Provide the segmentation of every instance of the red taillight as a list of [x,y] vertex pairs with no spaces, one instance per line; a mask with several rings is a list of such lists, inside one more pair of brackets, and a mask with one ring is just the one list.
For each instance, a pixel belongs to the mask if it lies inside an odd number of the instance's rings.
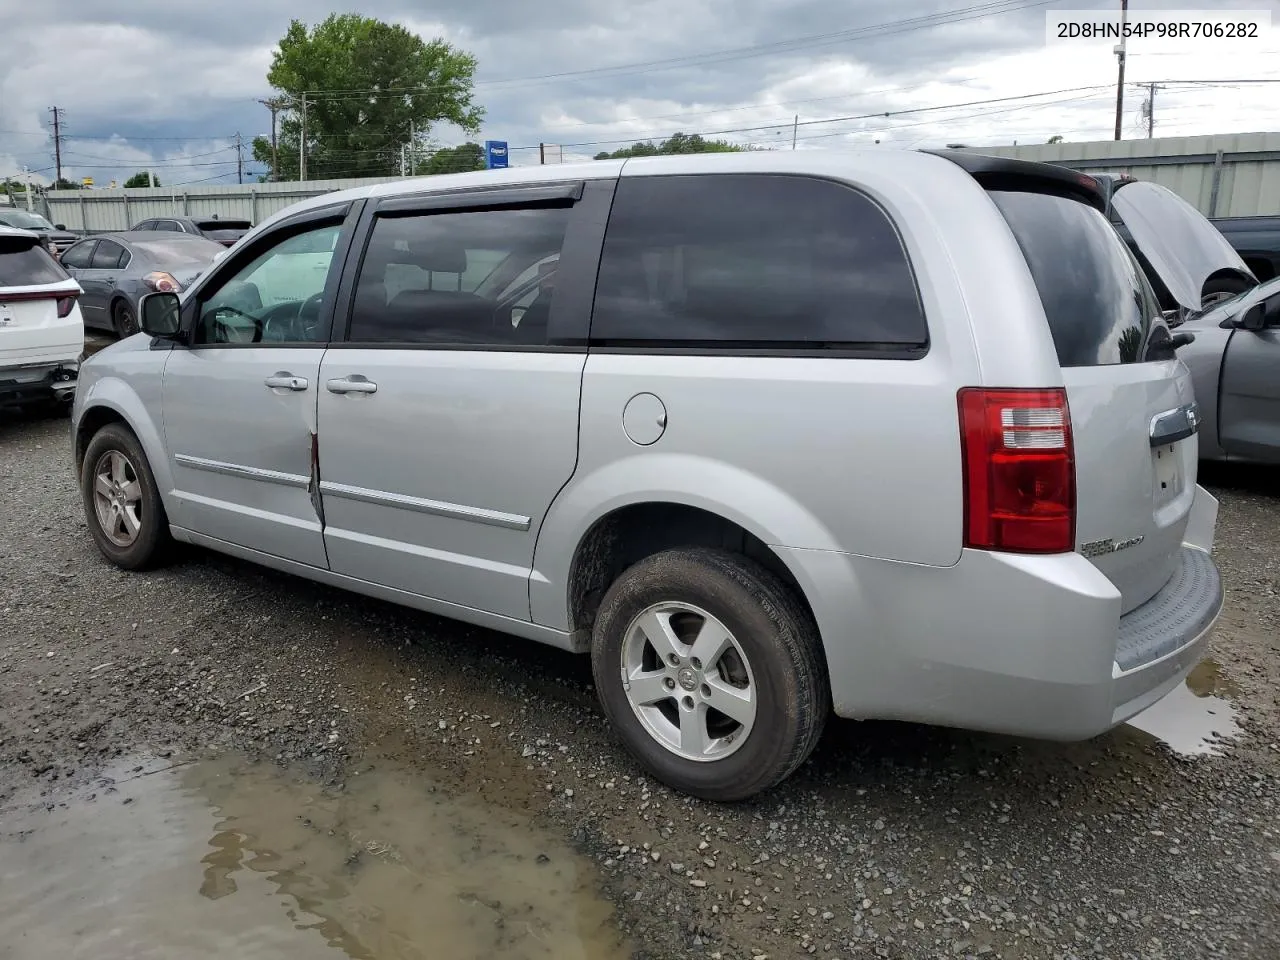
[[57,314],[58,318],[65,318],[69,316],[75,305],[77,298],[73,295],[64,296],[58,297],[56,302]]
[[964,543],[968,548],[1017,553],[1058,553],[1074,550],[1076,503],[1073,446],[1065,389],[998,389],[962,388],[958,394],[965,498]]

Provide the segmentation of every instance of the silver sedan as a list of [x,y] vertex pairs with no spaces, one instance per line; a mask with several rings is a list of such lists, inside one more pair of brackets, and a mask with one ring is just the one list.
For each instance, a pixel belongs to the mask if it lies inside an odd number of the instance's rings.
[[1176,328],[1177,333],[1193,333],[1196,340],[1180,348],[1177,354],[1190,369],[1202,420],[1199,445],[1201,459],[1280,463],[1280,278],[1272,279],[1236,296],[1217,303]]
[[80,304],[86,327],[107,330],[122,338],[139,332],[137,303],[143,295],[153,292],[181,292],[228,251],[226,247],[204,237],[186,234],[132,231],[87,238],[72,246],[62,255],[61,263],[83,288]]

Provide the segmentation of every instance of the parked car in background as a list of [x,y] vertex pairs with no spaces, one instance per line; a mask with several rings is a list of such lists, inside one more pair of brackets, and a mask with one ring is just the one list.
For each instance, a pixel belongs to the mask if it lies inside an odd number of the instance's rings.
[[84,289],[80,302],[86,327],[111,331],[121,338],[138,332],[137,303],[144,294],[158,291],[181,292],[227,251],[225,247],[203,237],[179,233],[127,232],[83,239],[62,255],[62,264]]
[[237,219],[222,219],[215,215],[207,218],[174,217],[154,218],[142,221],[131,228],[131,232],[148,231],[173,232],[202,236],[229,248],[253,227],[249,220]]
[[1064,168],[973,155],[881,149],[713,154],[533,167],[376,184],[301,201],[265,222],[180,296],[152,292],[140,304],[147,334],[110,345],[85,363],[72,424],[87,527],[103,556],[126,570],[157,563],[171,540],[197,544],[320,581],[589,654],[605,716],[647,772],[684,792],[721,801],[749,797],[784,779],[812,752],[828,716],[890,718],[1058,739],[1085,739],[1124,722],[1175,688],[1201,658],[1224,597],[1212,550],[1218,505],[1196,481],[1196,409],[1189,376],[1140,266],[1107,220],[1096,183]]
[[0,207],[0,226],[6,226],[35,232],[44,244],[49,247],[56,257],[60,257],[65,250],[80,239],[80,236],[67,230],[63,224],[53,225],[43,215],[17,207]]
[[1275,277],[1231,299],[1219,302],[1177,328],[1179,333],[1194,333],[1195,341],[1179,349],[1179,355],[1191,371],[1202,419],[1199,449],[1202,459],[1237,460],[1280,464],[1280,277]]
[[77,299],[82,289],[57,262],[36,233],[0,225],[0,407],[71,400],[76,387],[78,366],[84,347],[84,328]]
[[1258,284],[1258,278],[1220,231],[1191,204],[1164,186],[1128,177],[1089,174],[1102,188],[1108,199],[1108,216],[1139,259],[1165,311],[1178,311],[1181,316],[1193,314],[1214,301],[1231,297]]
[[1210,222],[1217,228],[1240,255],[1249,268],[1261,282],[1280,276],[1280,216],[1242,216],[1236,217],[1213,218]]

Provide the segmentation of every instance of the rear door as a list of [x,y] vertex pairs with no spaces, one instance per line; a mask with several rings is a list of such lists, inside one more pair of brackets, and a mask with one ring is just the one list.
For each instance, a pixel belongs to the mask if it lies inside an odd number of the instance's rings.
[[104,238],[98,241],[87,268],[78,269],[75,274],[84,291],[81,301],[82,312],[86,314],[86,322],[107,329],[115,329],[110,312],[110,298],[119,277],[120,264],[128,260],[128,253],[122,245],[112,240]]
[[[59,261],[67,272],[79,282],[83,292],[85,276],[89,270],[93,254],[100,240],[88,239],[73,245],[62,255]],[[108,326],[101,311],[95,309],[95,303],[88,300],[82,293],[80,304],[83,322],[87,326],[103,328]]]
[[[1280,327],[1269,326],[1259,331],[1240,329],[1233,331],[1228,342],[1220,375],[1219,424],[1220,443],[1229,456],[1274,463],[1280,462]],[[1280,294],[1265,302],[1272,308]]]
[[1102,213],[1081,201],[1043,193],[994,191],[990,194],[1013,231],[1036,284],[1062,368],[1070,412],[1076,464],[1077,550],[1087,557],[1119,588],[1125,613],[1147,600],[1164,585],[1176,567],[1194,495],[1198,456],[1197,417],[1189,371],[1175,356],[1154,294],[1131,253]]
[[[579,403],[595,270],[613,183],[587,182],[385,199],[373,212],[363,256],[342,287],[352,299],[348,338],[327,351],[319,373],[319,461],[328,557],[333,571],[450,603],[527,621],[534,546],[544,514],[576,466]],[[529,280],[542,290],[549,311],[533,311]]]

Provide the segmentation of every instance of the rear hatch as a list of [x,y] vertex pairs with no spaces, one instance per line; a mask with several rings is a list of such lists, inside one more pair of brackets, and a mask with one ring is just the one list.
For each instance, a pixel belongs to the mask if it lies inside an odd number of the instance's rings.
[[1137,261],[1099,208],[1072,194],[1020,191],[1014,183],[988,191],[1015,235],[1038,289],[1062,369],[1070,415],[1075,461],[1076,505],[1076,548],[1119,588],[1125,613],[1149,599],[1166,583],[1176,567],[1194,495],[1198,454],[1194,425],[1187,412],[1194,398],[1189,372],[1175,356],[1156,298]]
[[80,287],[52,257],[32,232],[0,231],[0,368],[77,358],[83,343],[83,327],[73,309]]

